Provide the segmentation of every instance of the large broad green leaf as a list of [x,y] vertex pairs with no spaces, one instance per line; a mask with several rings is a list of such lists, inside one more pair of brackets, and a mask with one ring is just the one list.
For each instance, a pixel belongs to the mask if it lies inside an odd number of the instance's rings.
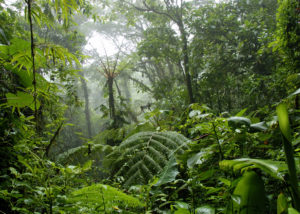
[[[19,77],[19,82],[26,88],[32,87],[33,85],[33,76],[32,72],[29,72],[25,70],[21,70],[13,68],[9,68],[11,71]],[[36,84],[39,91],[47,91],[48,87],[50,83],[40,74],[36,73]]]
[[300,214],[296,209],[292,208],[288,208],[288,214]]
[[277,202],[277,214],[286,214],[288,211],[288,207],[287,198],[283,195],[285,194],[281,193],[278,195]]
[[294,92],[287,97],[290,97],[300,94],[300,88],[298,89]]
[[[7,101],[7,105],[11,106],[15,108],[17,108],[30,107],[33,111],[34,109],[34,99],[32,95],[24,92],[18,91],[16,95],[11,93],[7,93],[6,95]],[[36,100],[37,104],[37,108],[39,108],[40,104],[38,100]]]
[[267,130],[267,126],[266,126],[265,122],[258,122],[260,123],[251,124],[250,127],[250,131],[254,132],[257,131],[265,131]]
[[171,206],[176,208],[176,212],[175,210],[174,214],[190,214],[190,210],[189,212],[190,207],[189,204],[188,204],[184,202],[177,201],[176,200],[175,205]]
[[187,160],[187,164],[188,168],[192,168],[195,165],[201,164],[208,158],[213,154],[214,150],[214,145],[212,146],[210,146],[206,148],[202,149],[203,150],[199,152],[195,154],[194,154]]
[[273,177],[277,179],[284,180],[284,176],[287,172],[287,165],[282,161],[276,161],[259,159],[241,158],[243,159],[228,160],[224,160],[220,162],[219,163],[221,169],[226,171],[230,170],[234,172],[235,173],[240,173],[246,170],[257,168],[261,169],[263,171]]
[[287,108],[286,104],[282,103],[277,106],[277,114],[281,131],[284,137],[283,139],[283,143],[286,159],[287,165],[288,163],[289,175],[289,180],[292,190],[292,197],[293,203],[298,211],[299,209],[300,211],[300,194],[298,181],[297,172],[294,156],[294,151],[291,143],[292,141],[292,136],[289,121]]
[[243,117],[239,117],[236,116],[228,118],[228,125],[233,128],[235,129],[237,128],[241,128],[243,126],[250,127],[251,123],[250,119]]
[[286,104],[282,103],[278,105],[276,109],[279,122],[279,125],[282,132],[286,139],[290,142],[291,142],[292,136],[291,138],[291,133],[289,121],[287,108]]
[[195,211],[196,214],[215,214],[215,208],[212,207],[207,205],[207,206],[198,207]]
[[253,171],[248,171],[243,174],[242,178],[237,185],[233,193],[234,196],[238,196],[236,197],[240,199],[238,200],[231,200],[227,208],[226,214],[233,214],[237,213],[242,214],[264,214],[266,210],[266,196],[263,182],[261,178]]
[[159,179],[157,183],[153,186],[159,186],[166,183],[174,181],[176,177],[179,173],[178,169],[177,168],[177,164],[176,160],[174,156],[172,156],[169,160],[167,164],[163,170],[158,177],[159,177]]

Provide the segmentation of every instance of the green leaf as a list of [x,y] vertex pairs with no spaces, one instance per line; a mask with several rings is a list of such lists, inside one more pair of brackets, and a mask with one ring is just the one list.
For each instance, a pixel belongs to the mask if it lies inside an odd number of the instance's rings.
[[15,168],[11,167],[9,167],[10,172],[17,177],[19,176],[19,174]]
[[71,193],[68,198],[69,202],[76,203],[81,202],[82,206],[91,207],[103,207],[103,197],[104,199],[105,204],[106,208],[114,206],[117,204],[121,206],[122,206],[123,203],[123,207],[127,209],[138,208],[143,208],[145,204],[138,199],[122,192],[122,191],[108,185],[98,184],[93,184],[95,185],[88,186],[75,191]]
[[176,154],[182,154],[184,150],[188,148],[187,144],[189,140],[179,133],[169,131],[167,132],[140,132],[131,136],[121,143],[110,155],[106,156],[105,165],[106,165],[116,172],[116,176],[123,176],[125,180],[125,186],[129,186],[133,184],[146,184],[152,178],[162,172],[167,164],[170,164],[169,159]]
[[298,89],[294,92],[288,96],[288,98],[296,95],[300,94],[300,88]]
[[250,131],[254,131],[252,132],[257,131],[266,131],[267,129],[267,125],[266,127],[265,122],[258,122],[260,123],[251,124],[250,127]]
[[187,203],[179,201],[174,202],[177,204],[175,206],[178,208],[180,208],[188,210],[189,209],[189,205]]
[[176,160],[174,156],[172,156],[169,160],[165,167],[158,177],[159,177],[159,179],[157,183],[153,186],[160,186],[160,185],[168,183],[174,181],[176,177],[179,173],[178,169],[177,168],[177,164]]
[[0,30],[0,34],[4,39],[6,43],[9,43],[9,41],[6,36],[5,33],[1,27]]
[[282,103],[278,105],[276,109],[278,118],[279,124],[281,131],[285,137],[290,143],[292,138],[291,135],[290,125],[289,121],[287,108],[286,104]]
[[285,194],[281,193],[278,195],[277,202],[277,214],[286,214],[288,210],[288,206],[287,199],[284,195]]
[[233,128],[235,128],[233,129],[244,127],[242,126],[250,127],[251,123],[250,119],[243,117],[235,117],[237,116],[228,118],[228,125]]
[[288,208],[288,214],[300,214],[296,209],[292,208]]
[[216,172],[216,170],[214,169],[209,169],[211,170],[207,170],[203,172],[200,172],[197,176],[197,181],[207,180],[208,179],[214,176]]
[[231,170],[235,173],[240,173],[247,170],[257,168],[261,169],[263,171],[273,177],[277,179],[284,180],[284,176],[287,172],[287,165],[282,161],[276,161],[259,159],[241,158],[243,159],[228,160],[224,160],[220,162],[219,161],[219,165],[222,170],[227,170],[225,171]]
[[175,203],[176,205],[171,206],[174,207],[177,209],[174,213],[175,214],[190,214],[189,207],[189,205],[187,203],[179,201],[176,201]]
[[250,214],[265,213],[266,207],[266,196],[263,182],[261,178],[253,171],[248,171],[243,174],[242,178],[237,185],[233,193],[233,195],[239,196],[241,200],[237,202],[233,200],[229,202],[230,204],[228,208],[226,213],[229,214],[239,213],[240,214]]
[[82,165],[82,170],[85,171],[87,171],[91,169],[93,162],[93,160],[88,160],[90,161],[85,162],[83,166]]
[[177,209],[174,213],[175,214],[190,214],[190,211],[186,209],[182,208]]
[[202,162],[201,158],[202,158],[204,154],[205,156],[205,152],[202,151],[193,155],[187,160],[187,164],[188,168],[192,168],[193,166],[197,164],[201,164]]
[[246,108],[244,109],[243,109],[234,116],[238,117],[242,117],[247,110],[247,108]]
[[215,214],[215,208],[214,208],[210,206],[206,205],[206,206],[199,207],[195,210],[195,214]]
[[231,185],[231,181],[227,179],[223,178],[218,178],[219,180],[227,186],[230,187]]
[[[32,95],[24,92],[19,91],[18,90],[17,95],[11,93],[7,93],[6,95],[7,101],[7,105],[10,106],[17,108],[30,107],[33,111],[34,109],[34,99]],[[37,108],[39,108],[40,104],[38,100],[36,100],[37,102]]]
[[195,154],[194,154],[187,160],[187,164],[188,168],[192,168],[195,165],[202,164],[209,156],[210,155],[212,154],[214,150],[214,146],[209,146],[209,147],[202,149],[203,150],[199,152]]

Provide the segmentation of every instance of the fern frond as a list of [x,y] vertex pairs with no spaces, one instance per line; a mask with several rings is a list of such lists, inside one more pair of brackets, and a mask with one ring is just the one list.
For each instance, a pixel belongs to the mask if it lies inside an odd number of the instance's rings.
[[[96,162],[103,158],[104,155],[109,153],[112,151],[112,147],[108,146],[109,145],[95,144],[91,144],[90,147],[90,151],[89,150],[89,145],[86,144],[81,146],[70,149],[63,153],[57,156],[56,161],[62,164],[80,164],[84,163],[88,160],[95,160]],[[90,152],[90,156],[87,154]]]
[[83,206],[90,209],[89,213],[99,213],[100,210],[104,211],[105,208],[107,213],[112,212],[115,207],[121,209],[125,208],[129,211],[136,211],[133,213],[142,213],[143,207],[144,209],[145,204],[138,199],[132,196],[128,195],[117,189],[108,185],[100,184],[95,184],[90,186],[82,188],[71,193],[71,194],[68,198],[69,203],[77,204],[79,203],[81,208]]
[[125,185],[140,184],[145,184],[154,176],[161,172],[168,162],[171,155],[184,153],[182,152],[188,148],[187,144],[189,140],[179,133],[173,132],[141,132],[131,136],[121,143],[107,158],[108,165],[113,171],[115,176],[123,176],[125,180]]

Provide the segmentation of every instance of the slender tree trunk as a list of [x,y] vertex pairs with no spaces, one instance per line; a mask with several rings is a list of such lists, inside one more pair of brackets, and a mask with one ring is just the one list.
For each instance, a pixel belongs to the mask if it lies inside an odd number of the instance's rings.
[[222,107],[220,97],[220,93],[218,89],[217,92],[217,100],[219,113],[223,112],[222,111]]
[[114,78],[110,77],[108,77],[108,83],[107,81],[108,86],[109,96],[109,107],[110,113],[110,117],[115,123],[115,108],[114,101],[113,86]]
[[[87,85],[84,79],[82,78],[80,78],[82,86],[83,92],[84,92],[85,104],[85,113],[87,129],[88,138],[91,139],[92,135],[92,129],[90,117],[89,102],[89,97],[88,92]],[[80,75],[83,76],[83,74],[84,73],[80,72]]]
[[227,96],[226,94],[227,99],[228,107],[228,112],[231,112],[232,107],[231,96],[231,91],[229,87],[226,87],[225,91],[226,89],[226,92]]
[[208,107],[213,108],[213,103],[211,93],[210,94],[209,90],[207,90],[207,95],[210,106]]
[[125,75],[123,79],[122,77],[122,82],[121,82],[123,90],[124,90],[126,100],[129,102],[130,102],[131,96],[129,89],[129,84],[128,86],[129,78],[126,76]]
[[182,44],[183,62],[184,70],[185,74],[186,84],[188,92],[189,98],[189,102],[190,104],[195,102],[193,94],[191,78],[189,66],[189,61],[188,46],[187,42],[186,33],[182,22],[177,24],[179,25],[178,26],[181,34]]
[[30,27],[31,47],[31,57],[32,63],[33,81],[33,86],[34,90],[33,94],[34,102],[34,111],[35,125],[37,133],[38,133],[38,120],[37,103],[37,95],[36,80],[36,76],[35,59],[35,50],[34,39],[33,30],[32,13],[32,0],[27,0],[28,14],[29,23]]

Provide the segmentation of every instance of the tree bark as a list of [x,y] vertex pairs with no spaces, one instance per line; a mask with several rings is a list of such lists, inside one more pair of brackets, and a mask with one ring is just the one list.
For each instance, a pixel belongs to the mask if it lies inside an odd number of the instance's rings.
[[115,107],[113,90],[113,86],[114,78],[112,77],[108,77],[108,81],[107,82],[108,86],[109,98],[109,106],[110,114],[110,118],[115,122],[116,117],[115,114]]
[[182,44],[183,62],[185,75],[186,83],[187,91],[188,89],[189,103],[191,104],[195,102],[193,94],[191,78],[190,74],[189,63],[188,45],[187,42],[186,33],[182,22],[176,24],[178,25],[181,34]]
[[32,0],[28,0],[27,2],[28,12],[28,16],[30,28],[31,46],[31,57],[32,63],[33,81],[33,86],[34,90],[33,94],[34,102],[34,111],[35,125],[37,133],[39,133],[38,126],[38,120],[37,101],[37,92],[36,77],[35,58],[35,50],[34,37],[33,30],[32,11]]
[[[82,86],[83,92],[84,92],[85,104],[85,113],[87,129],[88,138],[91,139],[92,135],[92,129],[90,117],[89,103],[89,99],[87,85],[84,79],[82,78],[80,78]],[[80,72],[80,75],[83,76],[83,74],[84,73]]]

